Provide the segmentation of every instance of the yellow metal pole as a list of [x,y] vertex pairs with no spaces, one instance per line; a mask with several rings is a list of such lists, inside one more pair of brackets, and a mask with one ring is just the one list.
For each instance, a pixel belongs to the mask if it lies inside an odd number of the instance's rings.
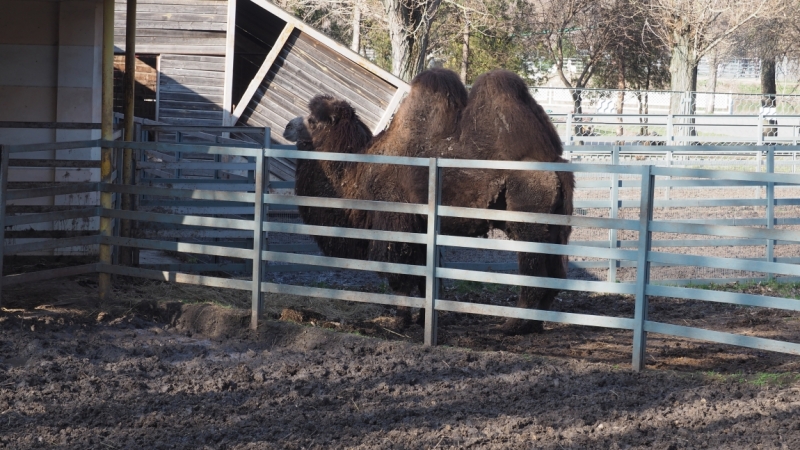
[[[124,122],[124,140],[129,142],[134,140],[134,117],[135,95],[135,75],[136,59],[135,55],[136,35],[136,0],[128,0],[126,20],[126,46],[124,90],[125,101]],[[134,185],[134,172],[133,167],[134,157],[132,149],[127,148],[123,151],[122,174],[122,183],[126,185]],[[132,249],[128,247],[123,247],[118,250],[120,265],[132,265]],[[131,237],[131,220],[125,219],[120,222],[120,236],[125,237]],[[133,203],[131,194],[122,194],[121,203],[122,210],[132,210]]]
[[[113,140],[113,63],[114,17],[114,0],[104,0],[103,13],[102,75],[101,140]],[[103,147],[101,151],[101,182],[109,184],[112,180],[112,149]],[[111,276],[107,273],[99,273],[99,295],[102,300],[110,299],[111,294]],[[112,264],[112,247],[108,244],[101,244],[99,251],[99,260],[101,264]],[[111,236],[113,223],[111,218],[106,216],[100,216],[100,236]],[[100,192],[100,206],[104,209],[112,209],[112,194],[108,192]]]

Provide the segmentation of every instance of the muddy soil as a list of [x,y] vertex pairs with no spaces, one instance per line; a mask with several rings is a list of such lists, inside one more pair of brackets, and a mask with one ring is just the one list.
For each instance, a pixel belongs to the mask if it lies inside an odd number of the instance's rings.
[[[499,319],[441,313],[438,347],[421,346],[421,327],[396,328],[393,309],[370,305],[359,307],[288,296],[267,298],[267,315],[256,332],[248,331],[249,313],[245,309],[206,303],[213,291],[192,291],[166,286],[118,283],[114,302],[96,301],[96,281],[88,276],[5,289],[0,322],[0,448],[114,449],[413,448],[665,448],[800,448],[800,357],[650,335],[646,370],[638,374],[630,369],[631,336],[629,332],[547,323],[543,334],[508,338],[494,331]],[[652,298],[651,319],[800,342],[800,314],[778,311]],[[561,293],[554,310],[618,316],[632,316],[633,300],[618,296]],[[450,286],[444,295],[468,301],[508,304],[515,293],[486,285]]]

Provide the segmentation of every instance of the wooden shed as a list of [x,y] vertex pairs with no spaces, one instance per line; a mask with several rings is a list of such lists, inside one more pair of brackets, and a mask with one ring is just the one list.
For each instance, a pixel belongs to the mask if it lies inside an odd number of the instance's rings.
[[[328,93],[347,100],[355,106],[363,120],[376,132],[385,127],[408,88],[407,84],[356,53],[332,40],[275,5],[264,0],[137,0],[136,39],[137,65],[146,70],[137,70],[137,99],[141,104],[150,103],[150,109],[137,105],[137,109],[150,116],[145,118],[172,125],[237,126],[271,127],[273,141],[283,144],[282,134],[285,124],[292,118],[305,113],[307,103],[315,94]],[[115,51],[120,59],[118,67],[124,70],[126,0],[117,0],[115,16]]]

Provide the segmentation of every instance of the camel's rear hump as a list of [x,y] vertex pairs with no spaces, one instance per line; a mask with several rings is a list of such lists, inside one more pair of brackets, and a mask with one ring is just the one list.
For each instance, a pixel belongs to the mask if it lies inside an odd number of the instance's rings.
[[530,94],[527,85],[517,74],[503,70],[495,70],[479,76],[475,81],[469,94],[468,104],[462,115],[460,141],[465,147],[473,146],[482,159],[552,162],[558,161],[563,151],[560,137],[543,108],[536,103]]

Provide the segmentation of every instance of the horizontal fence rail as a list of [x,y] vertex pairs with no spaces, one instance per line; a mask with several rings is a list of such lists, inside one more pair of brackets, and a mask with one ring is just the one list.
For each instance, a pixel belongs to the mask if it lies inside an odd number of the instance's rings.
[[[213,261],[136,267],[100,263],[3,276],[0,287],[64,276],[91,273],[104,273],[250,291],[252,295],[252,326],[256,328],[266,292],[423,308],[426,312],[425,343],[436,343],[436,312],[446,311],[632,330],[634,338],[633,366],[643,369],[647,332],[652,332],[762,349],[800,354],[800,344],[656,322],[647,319],[648,296],[660,296],[800,311],[796,300],[711,291],[692,286],[664,285],[651,278],[655,267],[697,266],[762,272],[767,278],[800,279],[799,258],[777,258],[774,250],[781,245],[800,245],[800,230],[775,228],[781,224],[798,225],[796,219],[775,217],[775,205],[798,205],[794,198],[777,199],[775,188],[797,188],[800,179],[792,173],[775,173],[775,162],[781,151],[776,146],[736,150],[763,152],[765,172],[620,164],[621,148],[611,149],[612,164],[485,161],[317,153],[292,150],[284,146],[270,149],[267,129],[266,147],[219,144],[90,141],[26,146],[2,146],[0,172],[0,228],[3,256],[78,245],[104,245],[163,251],[217,258]],[[95,206],[43,213],[7,214],[10,201],[54,194],[51,188],[7,189],[11,156],[36,151],[84,147],[129,148],[142,152],[177,152],[183,154],[240,157],[240,161],[225,163],[250,173],[244,182],[217,191],[214,184],[194,183],[179,186],[153,180],[140,186],[115,183],[74,183],[68,192],[103,192],[184,203],[190,214],[177,209],[132,211]],[[611,205],[606,201],[607,216],[564,215],[480,209],[441,205],[442,171],[455,168],[466,170],[541,171],[573,172],[587,188],[610,190]],[[274,158],[328,160],[370,164],[411,165],[428,171],[428,202],[419,204],[277,195],[268,175]],[[610,293],[633,296],[636,307],[633,317],[616,317],[467,303],[440,298],[439,287],[441,280],[460,280],[575,291]],[[492,264],[480,263],[458,267],[439,260],[443,247],[562,255],[611,268],[635,268],[636,278],[623,284],[616,279],[560,279],[485,271]],[[764,190],[765,219],[718,223],[653,218],[657,208],[703,205],[656,198],[656,190],[668,187],[743,186]],[[275,266],[371,271],[425,277],[427,298],[278,284],[263,278]],[[606,229],[611,237],[607,243],[577,240],[565,245],[440,235],[438,225],[442,217],[564,225],[580,229]],[[426,265],[360,260],[297,253],[296,246],[269,243],[269,233],[279,233],[409,243],[427,246]],[[271,221],[276,208],[298,206],[353,209],[425,216],[429,227],[425,232],[366,230]],[[7,242],[7,227],[70,219],[101,217],[157,224],[156,232],[143,236],[73,236],[25,244]],[[660,235],[679,235],[680,246],[743,245],[766,246],[766,257],[760,259],[674,253],[678,245]],[[240,241],[219,241],[207,236],[195,241],[158,235],[187,230],[239,233]],[[218,271],[224,267],[241,269],[249,278],[186,273],[194,271]],[[172,162],[152,161],[137,170],[186,170]],[[209,204],[233,206],[226,214],[202,211]],[[620,189],[637,189],[638,200],[620,200]],[[665,147],[667,151],[692,151],[685,147]],[[591,208],[593,204],[576,202],[576,207]],[[585,177],[600,177],[594,185]],[[625,207],[636,213],[622,216]],[[756,202],[729,203],[748,206]]]

